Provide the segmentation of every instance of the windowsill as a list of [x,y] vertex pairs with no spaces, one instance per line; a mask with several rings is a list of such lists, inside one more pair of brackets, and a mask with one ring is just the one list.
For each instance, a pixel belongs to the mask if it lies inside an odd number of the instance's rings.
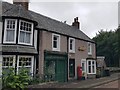
[[27,45],[32,46],[32,43],[24,43],[18,42],[18,44],[25,45]]
[[69,53],[75,53],[75,51],[69,51]]
[[88,55],[92,55],[92,53],[88,53]]
[[3,41],[3,44],[16,44],[15,40],[14,42]]
[[92,74],[92,75],[97,73],[86,73],[90,75]]
[[60,49],[54,48],[51,50],[56,51],[60,51]]

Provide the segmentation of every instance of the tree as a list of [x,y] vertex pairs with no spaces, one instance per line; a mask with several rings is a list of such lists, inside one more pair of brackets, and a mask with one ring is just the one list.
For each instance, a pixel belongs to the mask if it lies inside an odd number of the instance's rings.
[[111,31],[106,31],[100,30],[93,39],[97,44],[96,49],[97,47],[97,56],[105,56],[105,61],[107,66],[112,67],[118,67],[119,66],[119,62],[118,64],[119,61],[119,59],[118,56],[119,58],[118,51],[118,36],[117,31],[119,30]]
[[119,60],[118,58],[119,62],[119,68],[120,66],[120,26],[119,24],[117,31],[118,43],[118,49],[117,47],[118,51],[118,56]]

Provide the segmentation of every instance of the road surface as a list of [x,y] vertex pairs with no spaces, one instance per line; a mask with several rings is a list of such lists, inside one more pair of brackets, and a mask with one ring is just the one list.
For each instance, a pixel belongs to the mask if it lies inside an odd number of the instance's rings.
[[109,83],[104,84],[99,86],[93,87],[96,88],[120,88],[120,78],[119,80],[113,81]]

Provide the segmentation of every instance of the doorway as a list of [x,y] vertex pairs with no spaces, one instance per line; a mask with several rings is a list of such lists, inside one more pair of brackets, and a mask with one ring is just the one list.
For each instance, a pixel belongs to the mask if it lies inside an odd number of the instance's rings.
[[87,77],[87,64],[86,66],[87,62],[86,64],[86,59],[82,59],[81,61],[82,73],[83,76]]
[[69,77],[72,77],[72,79],[75,75],[75,59],[69,59]]

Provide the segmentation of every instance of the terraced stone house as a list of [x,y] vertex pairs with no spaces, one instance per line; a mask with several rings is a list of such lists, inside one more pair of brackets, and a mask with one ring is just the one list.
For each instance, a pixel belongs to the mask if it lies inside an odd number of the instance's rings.
[[92,40],[85,34],[80,30],[78,29],[80,28],[79,24],[78,17],[74,18],[74,21],[71,26],[64,23],[45,16],[35,12],[28,10],[29,4],[28,2],[16,2],[16,0],[13,0],[13,4],[8,3],[6,2],[2,2],[2,24],[0,24],[3,27],[1,31],[0,29],[1,35],[0,40],[0,44],[2,48],[1,53],[2,51],[2,68],[3,70],[7,70],[8,66],[10,67],[14,67],[17,74],[23,65],[26,69],[27,68],[32,76],[39,74],[39,76],[44,76],[45,78],[49,77],[54,80],[57,81],[63,82],[67,81],[71,79],[77,79],[77,67],[80,66],[82,67],[82,73],[83,71],[85,77],[88,78],[94,77],[96,74],[96,53],[95,42]]

